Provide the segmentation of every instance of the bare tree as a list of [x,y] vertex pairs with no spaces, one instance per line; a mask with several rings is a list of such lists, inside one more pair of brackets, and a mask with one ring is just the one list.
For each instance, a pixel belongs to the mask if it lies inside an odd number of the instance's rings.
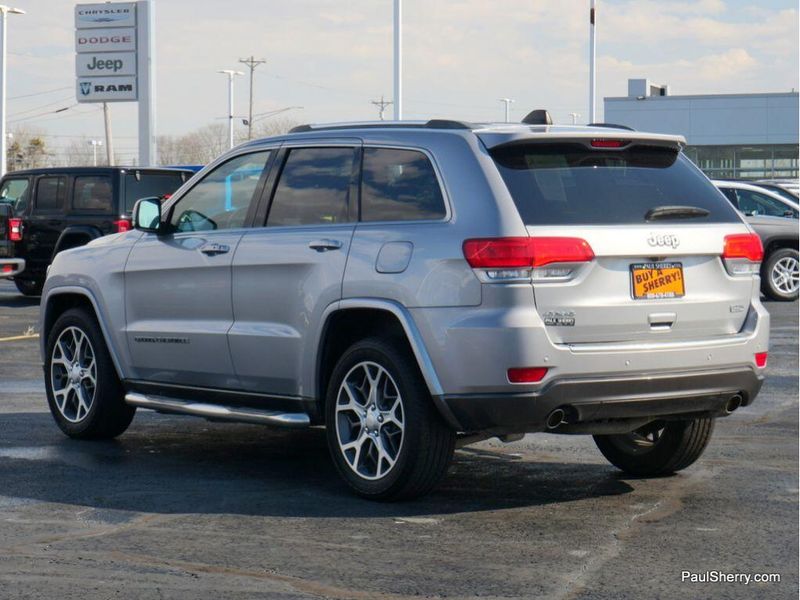
[[18,128],[11,132],[10,139],[7,148],[7,170],[11,171],[22,169],[42,167],[49,163],[50,157],[43,134],[23,128]]

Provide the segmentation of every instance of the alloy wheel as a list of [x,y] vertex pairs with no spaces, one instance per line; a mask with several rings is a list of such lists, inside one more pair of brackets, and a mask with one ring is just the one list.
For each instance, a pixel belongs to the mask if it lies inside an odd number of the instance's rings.
[[770,275],[773,285],[782,293],[789,295],[796,293],[800,287],[800,263],[796,257],[790,256],[785,256],[777,261],[773,266]]
[[80,328],[72,326],[64,329],[59,336],[53,348],[51,359],[50,378],[55,405],[63,417],[71,423],[77,423],[83,420],[89,412],[95,399],[97,375],[97,369],[94,350],[88,337]]
[[385,368],[375,362],[365,361],[353,366],[344,378],[337,394],[335,418],[337,439],[340,451],[349,467],[359,476],[369,481],[384,478],[395,466],[402,448],[404,433],[405,416],[401,394],[393,378]]

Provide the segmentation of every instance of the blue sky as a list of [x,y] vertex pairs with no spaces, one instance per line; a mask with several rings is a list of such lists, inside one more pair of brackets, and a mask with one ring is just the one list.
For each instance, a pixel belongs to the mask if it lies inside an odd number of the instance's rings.
[[[218,69],[237,67],[237,58],[252,54],[269,62],[256,70],[256,113],[292,105],[304,106],[291,117],[303,122],[376,118],[370,99],[391,95],[391,0],[230,0],[224,3],[201,0],[157,0],[159,132],[175,134],[212,122],[226,115],[226,87]],[[547,107],[558,121],[567,122],[571,111],[587,116],[588,0],[404,0],[405,54],[405,116],[409,118],[447,117],[489,121],[503,117],[498,97],[513,97],[512,117],[519,118],[532,108]],[[624,95],[628,77],[644,77],[671,85],[673,94],[784,91],[798,87],[798,3],[784,0],[598,0],[598,97]],[[23,127],[45,133],[52,147],[80,137],[102,135],[102,112],[88,104],[57,115],[42,114],[74,103],[73,3],[67,0],[16,0],[29,14],[9,17],[9,127]],[[120,152],[135,154],[136,111],[134,104],[117,104],[112,112]],[[236,83],[237,113],[246,113],[247,80],[240,78]]]

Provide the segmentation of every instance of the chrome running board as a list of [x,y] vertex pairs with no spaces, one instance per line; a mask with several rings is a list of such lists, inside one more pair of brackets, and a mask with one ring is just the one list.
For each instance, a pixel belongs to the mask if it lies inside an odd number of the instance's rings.
[[182,414],[202,417],[214,420],[222,420],[292,428],[309,427],[310,419],[306,413],[288,413],[276,411],[262,410],[245,407],[236,407],[189,401],[178,400],[161,396],[150,396],[134,392],[128,392],[125,397],[125,401],[130,405],[166,413]]

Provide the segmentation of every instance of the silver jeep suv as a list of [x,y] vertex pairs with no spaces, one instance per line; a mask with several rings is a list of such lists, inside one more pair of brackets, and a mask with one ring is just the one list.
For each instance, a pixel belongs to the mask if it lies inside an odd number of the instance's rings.
[[607,127],[563,127],[536,123],[484,125],[445,121],[303,126],[286,135],[243,144],[204,168],[162,205],[150,197],[137,202],[133,229],[59,254],[51,267],[41,302],[41,347],[49,406],[59,427],[72,438],[110,438],[125,432],[137,408],[283,427],[326,426],[331,456],[340,475],[359,495],[376,499],[410,498],[429,492],[445,473],[456,446],[495,436],[507,442],[529,432],[592,434],[605,458],[625,472],[646,476],[676,472],[694,463],[707,445],[716,419],[752,402],[760,389],[767,357],[769,317],[759,300],[760,241],[715,187],[682,153],[683,138]]

